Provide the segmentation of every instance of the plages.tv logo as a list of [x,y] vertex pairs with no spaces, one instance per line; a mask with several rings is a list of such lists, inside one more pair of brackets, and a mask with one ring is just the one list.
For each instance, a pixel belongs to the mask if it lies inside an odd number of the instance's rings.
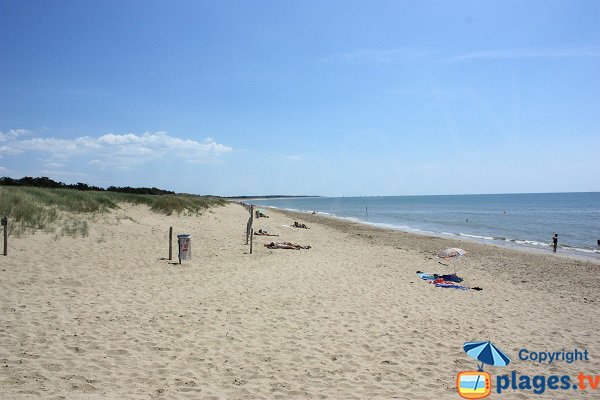
[[467,399],[481,399],[491,395],[492,387],[491,377],[489,373],[483,371],[484,364],[495,366],[505,366],[509,364],[511,359],[489,341],[483,342],[468,342],[464,344],[463,349],[470,356],[481,362],[476,371],[463,371],[458,374],[457,379],[457,389],[460,396]]

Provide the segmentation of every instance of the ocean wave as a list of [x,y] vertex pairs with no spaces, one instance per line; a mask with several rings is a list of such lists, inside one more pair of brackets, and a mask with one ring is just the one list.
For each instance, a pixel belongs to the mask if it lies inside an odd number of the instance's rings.
[[405,231],[414,232],[430,233],[434,233],[435,232],[430,232],[404,225],[400,225],[384,223],[380,223],[364,221],[359,221],[369,225],[383,228],[388,229]]
[[563,248],[569,250],[578,251],[593,254],[600,254],[600,249],[584,248],[576,247],[567,245],[563,245],[558,247]]
[[[518,247],[525,247],[543,249],[548,249],[552,247],[552,244],[548,242],[542,242],[535,240],[509,238],[502,236],[488,236],[462,232],[455,232],[419,229],[408,225],[369,221],[361,218],[348,216],[340,216],[330,212],[316,211],[317,214],[324,216],[375,227],[424,235],[431,235],[443,237],[453,236],[454,237],[460,237],[477,242],[497,243],[502,246],[509,246],[514,245]],[[600,249],[586,248],[576,247],[563,244],[558,247],[574,254],[587,254],[594,255],[594,259],[600,253]],[[294,208],[288,208],[272,206],[261,206],[270,208],[279,209],[295,212],[312,214],[313,210],[305,210]],[[498,243],[504,241],[505,245]]]
[[548,243],[545,243],[532,240],[527,240],[511,239],[506,240],[514,243],[528,245],[546,247],[550,247],[552,246]]
[[458,233],[458,236],[469,237],[478,239],[491,240],[495,240],[495,238],[493,237],[483,236],[470,234],[462,233]]
[[596,254],[600,254],[600,250],[596,249],[588,249],[578,248],[574,247],[573,250],[579,251],[587,253]]

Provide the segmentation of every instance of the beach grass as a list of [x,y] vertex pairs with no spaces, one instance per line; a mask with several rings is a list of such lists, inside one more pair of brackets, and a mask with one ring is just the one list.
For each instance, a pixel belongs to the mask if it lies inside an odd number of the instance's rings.
[[226,201],[215,197],[184,195],[144,195],[98,191],[81,191],[73,189],[56,189],[46,188],[1,186],[0,191],[0,215],[8,217],[10,221],[9,228],[9,234],[19,235],[40,230],[47,232],[56,232],[58,236],[86,236],[89,228],[86,215],[106,212],[110,210],[119,208],[119,204],[125,203],[148,206],[154,212],[170,215],[174,213],[191,215],[198,214],[210,207],[223,205]]

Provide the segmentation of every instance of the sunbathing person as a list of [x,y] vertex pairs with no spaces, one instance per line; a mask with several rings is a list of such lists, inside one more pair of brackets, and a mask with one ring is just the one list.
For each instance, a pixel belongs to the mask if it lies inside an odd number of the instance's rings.
[[463,281],[463,278],[459,277],[456,273],[448,274],[436,274],[438,273],[430,274],[424,273],[421,271],[417,271],[417,273],[421,279],[428,280],[433,280],[441,278],[442,280],[447,281],[457,282],[459,283]]
[[294,221],[293,227],[306,229],[310,229],[304,224],[300,224],[296,221]]
[[254,232],[254,235],[263,236],[280,236],[275,234],[270,234],[265,230],[259,229],[259,231],[258,232]]
[[303,246],[289,242],[272,242],[268,244],[263,245],[266,247],[270,249],[293,249],[297,250],[304,249],[309,249],[312,247],[310,246]]

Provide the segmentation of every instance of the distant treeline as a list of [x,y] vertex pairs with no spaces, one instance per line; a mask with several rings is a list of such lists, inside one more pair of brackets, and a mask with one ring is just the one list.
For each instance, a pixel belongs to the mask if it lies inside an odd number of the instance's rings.
[[85,183],[67,184],[61,182],[57,182],[47,177],[33,178],[35,177],[24,177],[20,179],[15,179],[8,177],[2,177],[0,180],[0,186],[25,186],[34,187],[53,188],[74,189],[84,191],[104,191],[137,194],[144,194],[157,195],[174,194],[176,192],[159,189],[155,187],[149,188],[143,188],[121,187],[110,186],[106,189],[99,187],[89,185]]

